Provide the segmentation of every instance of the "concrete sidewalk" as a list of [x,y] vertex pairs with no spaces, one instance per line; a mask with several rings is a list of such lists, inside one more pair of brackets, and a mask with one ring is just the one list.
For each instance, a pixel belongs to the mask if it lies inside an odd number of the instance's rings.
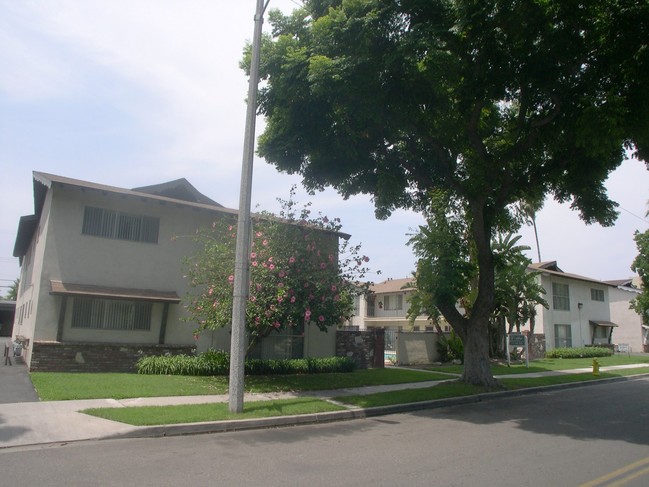
[[[517,391],[506,391],[440,401],[393,406],[368,410],[353,408],[341,412],[247,420],[239,420],[153,427],[136,427],[83,414],[78,411],[90,408],[211,403],[228,402],[228,395],[159,397],[155,398],[139,398],[119,400],[108,399],[38,402],[25,402],[0,404],[0,449],[4,448],[95,439],[125,437],[149,437],[214,432],[313,423],[355,418],[477,401],[486,397],[509,396],[521,393]],[[245,394],[245,402],[273,399],[284,399],[307,396],[328,399],[338,396],[363,394],[429,387],[441,381],[426,381],[424,382],[297,393]],[[588,372],[592,369],[573,370],[527,374],[519,374],[497,377],[535,377],[584,372]],[[649,364],[603,367],[602,371],[624,368],[645,368],[637,373],[649,373]]]

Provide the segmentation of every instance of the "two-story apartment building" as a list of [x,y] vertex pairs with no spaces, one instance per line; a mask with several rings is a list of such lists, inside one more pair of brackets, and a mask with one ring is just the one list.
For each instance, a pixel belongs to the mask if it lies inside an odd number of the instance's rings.
[[[31,369],[94,370],[107,369],[120,370],[120,363],[132,362],[143,353],[188,352],[195,347],[229,349],[230,337],[228,328],[204,333],[197,342],[192,334],[197,324],[188,321],[183,301],[190,289],[184,274],[183,259],[197,250],[192,237],[200,227],[209,227],[216,219],[237,217],[237,210],[227,209],[199,192],[185,179],[134,189],[125,189],[38,172],[33,172],[34,214],[20,219],[13,255],[20,259],[21,275],[12,337],[25,343],[24,357]],[[306,327],[304,347],[312,356],[333,355],[335,334],[313,333]]]
[[[546,293],[546,299],[549,305],[548,309],[538,305],[535,333],[544,333],[547,350],[563,347],[580,347],[588,345],[609,345],[620,343],[619,339],[629,340],[628,336],[623,337],[621,331],[633,326],[628,318],[616,313],[616,319],[624,320],[619,322],[612,319],[612,296],[618,286],[590,278],[562,271],[555,261],[533,264],[529,266],[530,270],[538,272],[538,278]],[[628,309],[628,299],[625,304]]]
[[433,331],[433,325],[426,316],[418,316],[413,325],[410,324],[407,315],[409,308],[409,300],[414,290],[412,286],[414,278],[401,278],[399,279],[388,279],[382,282],[370,286],[369,291],[366,295],[357,297],[355,315],[351,323],[360,329],[364,329],[380,327],[390,330],[415,331]]

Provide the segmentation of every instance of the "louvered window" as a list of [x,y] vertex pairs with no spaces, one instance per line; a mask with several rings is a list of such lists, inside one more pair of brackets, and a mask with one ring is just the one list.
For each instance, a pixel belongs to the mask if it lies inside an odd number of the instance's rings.
[[158,243],[159,223],[158,218],[141,215],[130,214],[102,208],[85,207],[82,234],[131,241],[153,243]]
[[150,330],[151,322],[152,303],[147,302],[85,298],[75,298],[73,303],[72,328],[81,328],[115,330],[131,330],[146,331]]

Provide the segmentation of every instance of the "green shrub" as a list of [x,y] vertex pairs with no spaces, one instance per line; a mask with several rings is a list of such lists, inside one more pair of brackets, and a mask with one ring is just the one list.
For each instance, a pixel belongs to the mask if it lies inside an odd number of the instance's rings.
[[436,345],[441,362],[450,362],[454,360],[459,360],[463,362],[464,355],[463,350],[463,343],[459,336],[457,336],[453,330],[449,336],[444,335],[440,335]]
[[[202,376],[229,375],[230,356],[228,352],[211,349],[196,356],[179,355],[149,356],[140,358],[136,365],[139,374],[160,375],[189,375]],[[245,374],[250,375],[277,375],[351,372],[357,367],[353,359],[346,357],[327,357],[325,358],[317,358],[274,360],[248,359],[245,363]]]
[[583,347],[581,348],[556,348],[546,352],[546,358],[584,358],[605,357],[613,355],[613,351],[604,347]]

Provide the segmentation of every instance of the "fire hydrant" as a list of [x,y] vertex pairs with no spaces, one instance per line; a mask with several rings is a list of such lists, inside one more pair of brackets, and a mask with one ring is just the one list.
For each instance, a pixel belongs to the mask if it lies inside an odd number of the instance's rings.
[[592,372],[594,376],[599,376],[599,371],[600,365],[597,359],[593,359],[592,366],[593,370]]

